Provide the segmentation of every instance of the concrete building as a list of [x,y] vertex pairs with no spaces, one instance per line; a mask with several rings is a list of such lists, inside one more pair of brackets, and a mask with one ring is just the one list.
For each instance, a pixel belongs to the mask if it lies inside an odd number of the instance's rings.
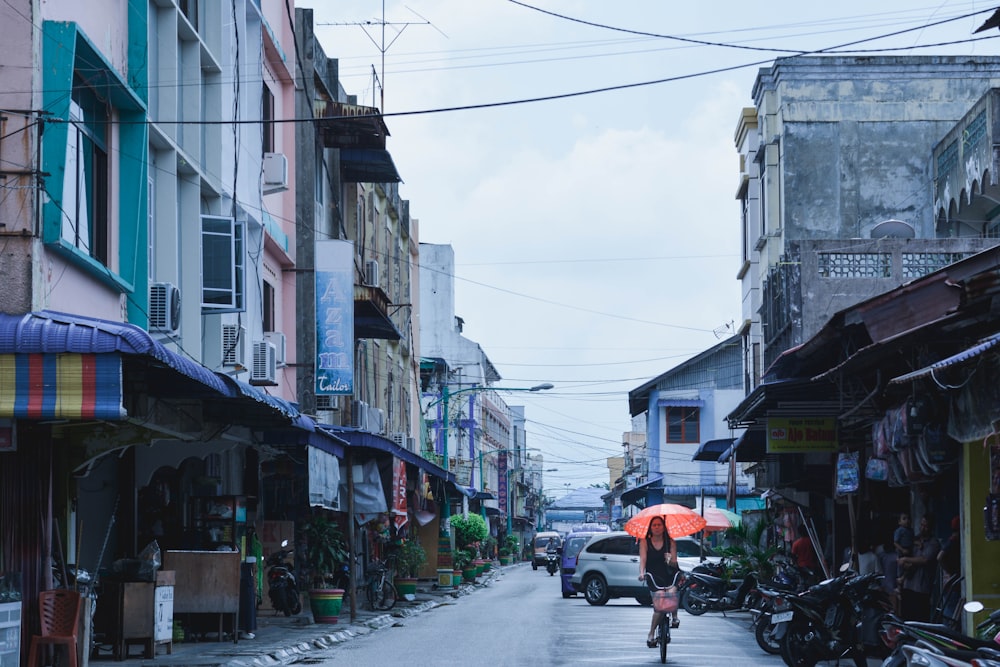
[[420,307],[419,318],[421,369],[425,455],[455,474],[463,511],[479,511],[490,517],[493,535],[510,530],[523,537],[530,534],[540,510],[539,495],[543,471],[539,457],[529,455],[523,406],[510,407],[499,393],[522,388],[496,386],[502,377],[479,344],[463,335],[464,320],[456,314],[454,287],[454,251],[451,246],[421,243],[420,248]]
[[742,261],[738,275],[742,290],[745,389],[749,392],[760,383],[763,373],[779,354],[813,336],[832,314],[866,297],[879,294],[994,244],[995,240],[964,234],[960,240],[937,224],[931,150],[989,88],[999,82],[1000,57],[805,57],[784,58],[759,72],[752,93],[756,105],[742,111],[734,138],[741,163],[737,196],[741,211]]
[[[726,440],[730,446],[739,433],[730,431],[724,418],[744,397],[741,374],[741,338],[734,336],[629,392],[629,407],[632,418],[643,415],[646,426],[645,439],[648,470],[644,480],[636,479],[636,483],[622,492],[620,499],[622,506],[637,505],[643,507],[662,502],[673,502],[693,507],[704,495],[725,507],[730,474],[717,460],[694,460],[703,443]],[[741,474],[736,476],[736,497],[750,494],[750,481]]]

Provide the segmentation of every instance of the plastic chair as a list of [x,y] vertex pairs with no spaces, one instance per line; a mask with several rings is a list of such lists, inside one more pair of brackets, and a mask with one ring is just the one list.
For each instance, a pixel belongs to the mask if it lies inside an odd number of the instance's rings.
[[69,667],[78,667],[77,649],[79,621],[81,609],[81,594],[75,591],[58,589],[40,592],[39,597],[41,635],[33,635],[30,644],[28,666],[33,667],[38,664],[40,645],[65,646],[69,654]]

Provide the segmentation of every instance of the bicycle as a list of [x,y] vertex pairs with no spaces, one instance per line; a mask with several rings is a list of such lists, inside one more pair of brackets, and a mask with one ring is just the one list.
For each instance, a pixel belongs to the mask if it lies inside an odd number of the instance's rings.
[[651,574],[647,572],[644,576],[654,589],[652,596],[654,611],[661,614],[654,639],[659,648],[661,664],[666,662],[667,646],[671,642],[670,629],[672,614],[678,610],[678,588],[681,581],[682,574],[679,570],[675,575],[672,583],[666,586],[659,586]]
[[387,611],[393,608],[396,603],[398,595],[391,576],[392,569],[390,561],[392,557],[382,560],[374,559],[369,569],[365,587],[369,608],[376,611]]

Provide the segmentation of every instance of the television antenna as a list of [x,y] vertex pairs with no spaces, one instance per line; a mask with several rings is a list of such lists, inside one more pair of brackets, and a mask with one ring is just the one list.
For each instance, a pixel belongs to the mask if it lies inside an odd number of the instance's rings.
[[[373,67],[373,77],[379,92],[379,99],[378,108],[384,113],[385,56],[387,52],[399,38],[408,26],[415,25],[429,25],[446,38],[449,37],[427,19],[408,6],[404,7],[422,20],[416,21],[388,22],[385,18],[385,0],[382,0],[382,19],[374,19],[365,21],[316,23],[317,26],[356,26],[361,28],[380,53],[381,59],[380,73],[376,74]],[[394,36],[391,35],[387,44],[386,27],[397,29]],[[376,32],[377,37],[372,35],[372,31]]]

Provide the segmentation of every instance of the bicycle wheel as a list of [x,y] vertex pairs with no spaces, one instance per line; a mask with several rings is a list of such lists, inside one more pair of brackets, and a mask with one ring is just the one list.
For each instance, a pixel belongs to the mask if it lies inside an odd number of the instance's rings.
[[667,647],[670,641],[670,613],[663,613],[659,626],[659,647],[661,664],[666,663]]
[[384,581],[381,586],[380,590],[376,592],[375,605],[375,609],[381,611],[387,611],[393,608],[397,600],[397,593],[393,584],[388,581]]

